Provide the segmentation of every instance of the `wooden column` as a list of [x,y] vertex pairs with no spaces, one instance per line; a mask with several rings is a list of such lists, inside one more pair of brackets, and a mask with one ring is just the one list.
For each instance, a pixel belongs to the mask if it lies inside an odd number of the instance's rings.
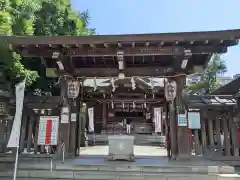
[[[70,132],[70,113],[68,114],[68,118],[65,120],[62,119],[62,112],[61,110],[60,116],[59,133],[59,146],[63,141],[65,144],[65,148],[67,154],[69,151]],[[69,111],[69,107],[67,95],[67,79],[64,78],[64,76],[61,80],[60,85],[61,93],[62,105],[62,109],[64,108],[68,108]]]
[[33,144],[32,145],[33,139],[32,140],[33,134],[33,132],[34,118],[35,117],[31,116],[30,117],[28,125],[28,131],[27,146],[27,152],[30,152]]
[[7,120],[7,128],[6,137],[6,141],[5,152],[8,152],[9,149],[7,148],[7,144],[9,140],[11,133],[13,122],[13,117],[11,116],[9,116]]
[[206,128],[205,121],[206,123],[205,113],[206,112],[202,111],[200,116],[201,120],[201,141],[203,153],[204,153],[206,148],[207,148],[207,143],[206,132]]
[[220,148],[222,148],[221,142],[221,138],[220,125],[220,119],[217,117],[216,116],[215,123],[216,132],[217,146]]
[[[77,136],[76,135],[78,126],[77,128],[77,119],[73,121],[72,117],[71,119],[70,117],[70,142],[69,153],[74,156],[76,155],[76,140]],[[70,111],[70,114],[74,113],[78,113],[76,112],[78,111],[76,105],[77,107],[77,104],[76,99],[74,100],[72,100]]]
[[35,153],[39,153],[38,137],[39,125],[39,119],[40,121],[39,117],[40,117],[38,113],[39,112],[34,112],[37,113],[35,119],[35,125],[34,140],[34,151]]
[[107,109],[106,103],[107,102],[103,101],[102,106],[102,130],[106,131],[107,121],[107,110],[106,107]]
[[3,153],[4,151],[4,143],[5,145],[4,138],[4,133],[5,125],[5,121],[3,117],[0,117],[0,153]]
[[[178,148],[178,159],[183,159],[190,158],[191,154],[190,147],[191,147],[189,139],[189,129],[186,125],[185,127],[182,126],[177,128]],[[184,102],[183,96],[183,92],[185,87],[186,81],[186,77],[184,76],[180,76],[176,78],[177,85],[177,89],[176,104],[177,108],[176,115],[179,114],[183,114],[186,112],[186,108]],[[177,122],[177,119],[174,121]]]
[[212,148],[214,146],[214,142],[213,127],[213,123],[212,118],[210,118],[206,121],[208,121],[208,134],[209,140],[209,144]]
[[232,142],[233,156],[239,156],[238,142],[237,139],[237,129],[236,125],[233,121],[233,118],[231,117],[229,117],[229,125],[230,131]]
[[25,113],[22,118],[21,132],[20,135],[20,143],[19,152],[23,152],[25,147],[26,132],[26,129],[28,121],[28,117]]
[[174,102],[169,102],[169,109],[170,125],[170,143],[172,159],[174,159],[174,161],[177,157],[177,134],[176,125],[177,127],[176,121],[175,104]]
[[224,151],[226,156],[230,156],[230,141],[229,136],[228,121],[228,117],[227,115],[223,115],[222,118],[223,125],[224,137]]

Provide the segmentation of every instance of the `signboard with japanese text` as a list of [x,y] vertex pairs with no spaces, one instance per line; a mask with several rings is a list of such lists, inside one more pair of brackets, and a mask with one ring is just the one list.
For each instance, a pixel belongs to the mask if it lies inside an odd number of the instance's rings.
[[57,145],[58,137],[59,118],[58,116],[41,116],[39,122],[38,139],[38,145]]

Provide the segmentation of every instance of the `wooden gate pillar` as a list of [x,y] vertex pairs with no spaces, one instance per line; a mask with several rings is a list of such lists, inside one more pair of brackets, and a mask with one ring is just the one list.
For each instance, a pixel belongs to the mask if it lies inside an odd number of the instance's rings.
[[231,146],[233,150],[233,156],[239,156],[238,142],[237,139],[237,128],[235,122],[233,121],[233,117],[229,117],[229,126],[232,142],[232,146]]
[[221,142],[221,138],[220,125],[220,120],[218,116],[217,116],[215,120],[215,126],[216,132],[217,146],[220,148],[222,148]]
[[[178,142],[177,140],[178,146],[178,159],[183,159],[190,158],[190,150],[191,148],[189,139],[189,130],[188,126],[179,126],[177,129],[177,134]],[[176,107],[177,105],[176,118],[177,118],[177,114],[183,114],[186,112],[186,108],[184,103],[183,94],[184,93],[182,93],[185,87],[186,79],[186,77],[184,76],[180,76],[176,78],[177,86]],[[175,120],[177,123],[177,119]]]
[[230,156],[230,141],[229,134],[228,121],[228,117],[225,113],[222,117],[222,121],[224,134],[224,146],[225,156]]
[[102,130],[106,131],[104,130],[106,130],[107,122],[107,111],[106,107],[107,109],[106,103],[107,102],[103,101],[102,106]]
[[212,148],[214,145],[214,141],[213,126],[213,121],[211,116],[207,121],[208,121],[208,132],[209,140],[209,144]]
[[206,130],[206,118],[205,116],[206,112],[204,111],[202,111],[200,116],[201,120],[200,118],[201,122],[201,139],[202,149],[203,153],[204,153],[207,147],[207,143]]
[[[69,112],[69,108],[69,104],[67,96],[67,81],[66,77],[62,77],[61,81],[60,82],[61,95],[62,107],[60,114],[59,134],[59,143],[57,144],[63,143],[61,142],[65,143],[65,149],[67,153],[69,152],[69,148],[70,134],[70,116],[71,116]],[[65,115],[65,119],[62,119],[62,116],[64,113]],[[65,110],[67,110],[68,111],[66,114]],[[68,117],[66,117],[67,116],[68,114]]]

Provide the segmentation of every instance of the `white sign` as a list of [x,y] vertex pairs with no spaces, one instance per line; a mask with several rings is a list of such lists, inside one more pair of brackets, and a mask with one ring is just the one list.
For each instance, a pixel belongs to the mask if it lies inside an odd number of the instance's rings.
[[61,116],[61,122],[62,124],[66,123],[66,125],[69,121],[69,108],[67,107],[62,107]]
[[198,112],[188,112],[188,124],[190,129],[201,129],[200,118],[200,113]]
[[25,86],[26,80],[24,80],[24,81],[16,85],[15,89],[16,97],[16,110],[13,124],[11,132],[7,146],[8,148],[13,147],[17,147],[19,146],[20,132],[21,127],[22,113],[24,97]]
[[89,122],[89,132],[94,132],[94,108],[92,107],[93,108],[88,108],[88,112]]
[[155,133],[160,133],[161,131],[162,117],[162,108],[160,107],[158,108],[154,108],[154,118],[153,116],[154,120],[155,128]]
[[71,120],[72,122],[76,122],[77,116],[76,118],[77,114],[75,113],[71,113]]
[[41,116],[39,122],[38,140],[38,145],[57,145],[58,136],[59,118],[58,116]]
[[183,126],[186,127],[187,125],[187,121],[186,114],[178,114],[177,119],[178,117],[178,126],[182,126],[183,128]]

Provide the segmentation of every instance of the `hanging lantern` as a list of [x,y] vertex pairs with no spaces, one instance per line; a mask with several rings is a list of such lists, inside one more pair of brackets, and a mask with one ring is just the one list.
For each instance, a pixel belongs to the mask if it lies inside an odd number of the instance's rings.
[[98,86],[97,85],[97,80],[95,76],[93,82],[94,80],[94,90],[95,92]]
[[80,87],[80,82],[76,80],[70,80],[68,83],[68,98],[70,98],[74,99],[78,96]]
[[165,84],[165,88],[164,86],[165,92],[164,90],[166,100],[169,101],[173,101],[175,99],[177,90],[177,85],[176,81],[170,80],[172,81],[167,81]]
[[131,78],[132,90],[135,90],[136,89],[136,85],[135,80],[132,76]]
[[114,79],[112,77],[111,79],[112,91],[114,92],[116,89],[114,82]]

